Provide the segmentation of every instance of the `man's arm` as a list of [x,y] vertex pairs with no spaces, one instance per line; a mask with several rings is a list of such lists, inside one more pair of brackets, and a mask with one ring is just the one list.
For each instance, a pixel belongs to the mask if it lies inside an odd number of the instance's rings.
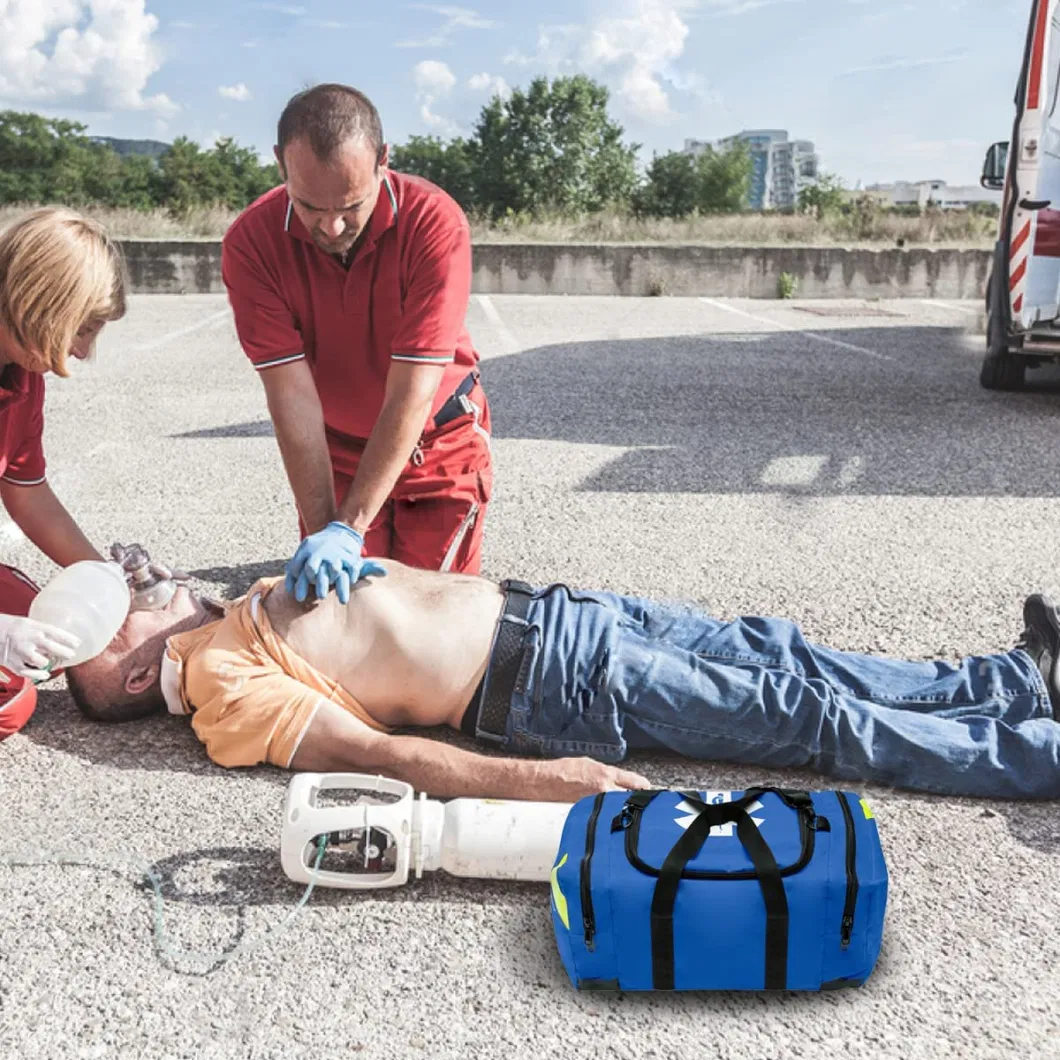
[[265,369],[260,372],[280,451],[294,497],[308,533],[312,534],[324,527],[335,518],[336,509],[331,464],[327,446],[322,406],[310,368],[305,359]]
[[368,440],[355,477],[345,498],[341,502],[339,517],[364,536],[395,485],[422,434],[438,388],[445,371],[445,366],[406,363],[394,361],[389,368],[383,406]]
[[28,539],[57,564],[64,567],[81,560],[99,560],[103,558],[87,538],[70,514],[45,482],[29,486],[23,486],[0,480],[0,499],[11,517]]
[[542,760],[489,756],[466,751],[432,739],[412,736],[395,736],[376,732],[334,702],[321,701],[289,764],[292,769],[302,771],[374,771],[411,784],[416,790],[443,797],[467,796],[567,802],[605,790],[649,788],[653,786],[646,777],[586,758]]
[[439,199],[437,211],[417,223],[414,260],[409,267],[400,323],[393,337],[384,402],[347,497],[340,500],[340,518],[363,535],[390,493],[424,429],[447,365],[454,360],[470,297],[471,281],[471,251],[468,224],[456,205],[446,210]]

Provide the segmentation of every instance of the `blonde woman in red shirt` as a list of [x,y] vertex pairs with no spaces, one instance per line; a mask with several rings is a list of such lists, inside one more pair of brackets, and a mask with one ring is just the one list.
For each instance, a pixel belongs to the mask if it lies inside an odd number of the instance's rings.
[[[68,377],[67,358],[87,359],[104,324],[125,315],[125,277],[119,250],[100,225],[64,208],[45,208],[31,212],[0,235],[0,501],[20,531],[54,562],[64,567],[83,559],[103,559],[52,491],[46,479],[42,440],[45,373]],[[37,704],[34,681],[47,678],[49,669],[72,657],[77,641],[70,634],[25,617],[38,587],[20,571],[0,563],[0,741],[22,727]]]

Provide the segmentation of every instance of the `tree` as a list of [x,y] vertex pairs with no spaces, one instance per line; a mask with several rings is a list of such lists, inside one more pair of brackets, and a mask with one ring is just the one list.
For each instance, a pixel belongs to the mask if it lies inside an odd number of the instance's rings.
[[709,148],[696,157],[698,205],[700,213],[734,213],[746,208],[749,200],[753,166],[749,149],[740,141],[720,152]]
[[702,214],[739,211],[747,206],[752,169],[750,154],[744,144],[738,144],[720,152],[709,147],[697,155],[674,151],[654,156],[645,180],[634,196],[634,207],[637,212],[658,217],[682,218],[694,213]]
[[158,184],[160,202],[176,214],[184,214],[194,207],[220,205],[240,210],[281,180],[275,164],[263,166],[252,149],[240,147],[230,138],[222,138],[210,149],[204,150],[187,137],[179,137],[160,158]]
[[646,175],[646,181],[636,192],[633,201],[636,212],[656,217],[683,218],[693,213],[697,208],[696,168],[694,156],[685,152],[671,151],[663,155],[654,155]]
[[627,204],[636,182],[635,158],[638,146],[623,144],[624,129],[608,117],[609,90],[584,75],[554,79],[536,78],[525,92],[516,89],[506,101],[496,95],[482,110],[469,147],[473,164],[473,201],[496,219],[510,212],[534,214],[552,210],[573,214],[597,211],[610,204]]
[[45,118],[36,114],[5,111],[0,113],[0,202],[44,202],[61,201],[76,205],[86,202],[82,176],[92,155],[92,145],[84,134],[85,126],[69,121]]
[[395,170],[420,176],[443,188],[467,211],[475,205],[472,170],[473,164],[472,150],[468,141],[462,138],[457,138],[447,143],[434,136],[412,136],[406,145],[392,147],[391,164]]
[[826,215],[837,213],[846,205],[847,197],[840,179],[832,174],[821,174],[814,182],[803,187],[798,193],[798,205],[801,212],[814,214],[817,220],[822,220]]
[[0,111],[0,202],[39,203],[62,203],[76,207],[92,204],[143,209],[165,206],[180,214],[195,206],[220,204],[239,210],[281,181],[275,164],[262,165],[253,149],[240,147],[232,139],[222,139],[205,152],[187,138],[180,138],[157,160],[140,154],[118,155],[109,145],[98,143],[86,136],[86,127],[77,123],[28,113]]

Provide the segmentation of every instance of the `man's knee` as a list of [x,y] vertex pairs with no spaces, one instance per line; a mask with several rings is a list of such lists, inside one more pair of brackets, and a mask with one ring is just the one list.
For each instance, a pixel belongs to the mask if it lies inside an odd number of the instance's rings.
[[34,712],[37,701],[37,693],[35,685],[29,680],[11,675],[8,671],[0,668],[0,742],[19,731],[27,722]]

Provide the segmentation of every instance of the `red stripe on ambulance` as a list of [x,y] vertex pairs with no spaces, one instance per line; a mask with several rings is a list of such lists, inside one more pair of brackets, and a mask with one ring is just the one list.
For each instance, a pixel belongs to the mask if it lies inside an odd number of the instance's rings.
[[1015,289],[1025,275],[1027,268],[1027,259],[1025,258],[1013,272],[1010,278],[1010,291]]
[[1010,259],[1013,258],[1028,239],[1030,234],[1031,226],[1029,219],[1024,226],[1012,242],[1010,253]]
[[1041,78],[1044,50],[1044,44],[1048,19],[1049,3],[1045,0],[1038,0],[1037,17],[1032,48],[1031,62],[1028,81],[1027,104],[1027,110],[1033,110],[1038,109],[1040,100]]

